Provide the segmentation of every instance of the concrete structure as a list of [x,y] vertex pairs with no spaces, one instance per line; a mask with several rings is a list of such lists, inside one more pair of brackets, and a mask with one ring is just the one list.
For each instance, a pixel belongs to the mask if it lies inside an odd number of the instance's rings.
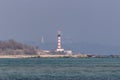
[[72,51],[70,50],[65,50],[64,53],[71,54],[72,54]]

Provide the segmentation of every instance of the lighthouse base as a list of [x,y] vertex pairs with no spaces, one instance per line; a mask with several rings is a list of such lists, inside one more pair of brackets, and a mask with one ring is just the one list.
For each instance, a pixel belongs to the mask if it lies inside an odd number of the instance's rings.
[[56,49],[57,52],[64,52],[64,49]]

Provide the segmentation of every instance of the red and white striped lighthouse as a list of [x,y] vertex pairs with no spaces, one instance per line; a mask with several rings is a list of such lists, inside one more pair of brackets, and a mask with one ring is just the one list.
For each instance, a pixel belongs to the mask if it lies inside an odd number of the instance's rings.
[[65,51],[63,50],[65,49],[61,48],[61,31],[59,29],[58,33],[58,37],[57,35],[58,39],[58,43],[56,44],[58,44],[57,49],[56,51],[61,52]]

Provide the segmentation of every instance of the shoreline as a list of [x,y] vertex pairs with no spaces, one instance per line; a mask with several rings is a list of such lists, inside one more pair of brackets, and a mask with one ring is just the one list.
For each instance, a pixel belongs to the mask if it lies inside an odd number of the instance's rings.
[[46,54],[42,55],[0,55],[0,58],[69,58],[70,57],[75,58],[84,57],[88,57],[85,55],[73,54],[74,55],[61,54]]
[[120,56],[119,55],[115,55],[103,56],[90,56],[86,54],[70,54],[72,55],[64,54],[38,54],[34,55],[0,55],[0,59],[3,58],[120,58]]

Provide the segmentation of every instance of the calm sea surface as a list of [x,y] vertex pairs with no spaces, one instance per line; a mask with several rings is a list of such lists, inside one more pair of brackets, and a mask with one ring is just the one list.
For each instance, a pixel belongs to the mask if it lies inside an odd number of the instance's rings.
[[0,59],[0,80],[120,80],[120,58],[29,58],[27,59]]

